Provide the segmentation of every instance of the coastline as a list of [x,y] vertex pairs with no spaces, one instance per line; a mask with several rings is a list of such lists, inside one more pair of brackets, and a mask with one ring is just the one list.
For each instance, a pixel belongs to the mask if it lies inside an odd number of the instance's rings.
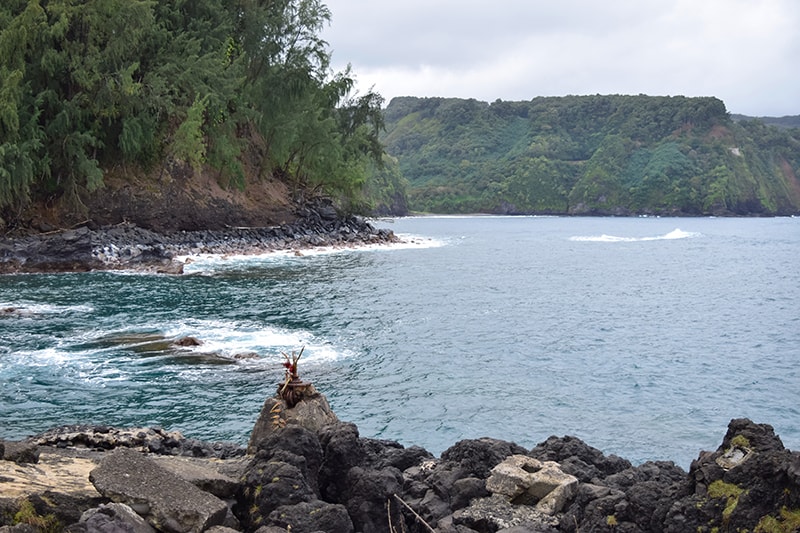
[[290,406],[279,393],[265,401],[246,448],[230,444],[198,441],[159,427],[62,426],[19,441],[0,441],[0,526],[3,533],[132,531],[152,533],[235,533],[343,532],[486,533],[609,531],[680,533],[687,531],[733,531],[792,532],[800,525],[800,453],[786,449],[771,426],[733,418],[717,451],[700,451],[688,472],[670,461],[651,461],[635,466],[622,457],[606,454],[573,436],[552,436],[529,450],[512,442],[486,437],[458,441],[437,457],[420,447],[361,437],[355,424],[339,420],[312,384],[297,381],[303,389],[298,403]]
[[231,256],[281,252],[301,255],[306,250],[325,248],[337,249],[389,244],[401,242],[390,229],[377,229],[365,219],[356,216],[340,217],[313,213],[296,222],[279,226],[263,227],[233,227],[222,230],[176,231],[161,233],[129,224],[92,228],[86,226],[60,231],[0,239],[0,274],[30,273],[79,272],[110,270],[129,270],[168,274],[182,274],[184,266],[193,256],[206,255]]

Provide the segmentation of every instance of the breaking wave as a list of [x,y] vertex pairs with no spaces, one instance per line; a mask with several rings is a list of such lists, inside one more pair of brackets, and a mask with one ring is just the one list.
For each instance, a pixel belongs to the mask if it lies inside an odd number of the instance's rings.
[[657,236],[631,237],[608,235],[604,234],[597,236],[573,236],[569,238],[570,241],[581,242],[607,242],[611,243],[618,242],[636,242],[684,239],[698,237],[702,234],[695,232],[689,232],[676,228],[668,233]]

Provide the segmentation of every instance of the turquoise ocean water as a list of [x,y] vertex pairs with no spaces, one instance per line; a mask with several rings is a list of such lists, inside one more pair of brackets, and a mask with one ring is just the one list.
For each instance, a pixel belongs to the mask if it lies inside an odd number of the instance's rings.
[[[605,452],[618,454],[635,462],[672,459],[685,468],[701,449],[716,449],[731,418],[744,417],[773,425],[787,447],[800,450],[800,219],[477,217],[434,217],[375,222],[405,237],[407,245],[321,253],[194,259],[183,276],[106,273],[0,276],[0,307],[17,310],[0,316],[0,438],[18,439],[60,424],[160,425],[195,438],[245,443],[263,401],[282,378],[281,354],[304,349],[300,373],[328,397],[339,418],[357,423],[362,435],[421,445],[437,455],[460,439],[491,436],[531,447],[551,435],[574,435]],[[180,349],[169,342],[192,335],[204,344]]]

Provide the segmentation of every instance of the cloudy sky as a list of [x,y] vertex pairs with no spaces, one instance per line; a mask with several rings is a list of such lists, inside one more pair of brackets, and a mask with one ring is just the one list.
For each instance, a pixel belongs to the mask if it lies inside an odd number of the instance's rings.
[[395,96],[441,96],[497,100],[528,100],[537,96],[601,94],[627,94],[713,96],[722,98],[730,112],[761,116],[800,115],[800,0],[326,0],[322,0],[332,12],[332,23],[322,32],[333,53],[333,66],[337,71],[351,63],[362,93],[372,87],[388,100]]

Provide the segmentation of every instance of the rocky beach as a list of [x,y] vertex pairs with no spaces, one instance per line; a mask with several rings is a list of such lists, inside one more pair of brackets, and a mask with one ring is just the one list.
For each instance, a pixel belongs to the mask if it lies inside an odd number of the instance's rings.
[[360,216],[340,216],[328,202],[318,201],[301,206],[294,221],[280,225],[265,227],[233,227],[205,230],[167,230],[157,231],[130,223],[102,226],[88,224],[68,229],[0,238],[0,274],[27,272],[81,272],[95,270],[133,270],[172,274],[182,274],[185,257],[200,254],[261,254],[276,251],[293,251],[301,254],[303,249],[323,247],[352,247],[370,244],[388,244],[397,240],[391,231],[375,228]]
[[102,426],[72,426],[56,428],[20,442],[0,443],[0,533],[41,531],[169,533],[298,532],[435,532],[439,533],[592,532],[606,531],[683,533],[732,531],[791,532],[800,528],[800,453],[787,450],[771,426],[744,419],[732,419],[718,449],[700,452],[688,472],[671,462],[648,462],[635,466],[622,457],[607,455],[577,438],[552,436],[531,449],[491,437],[459,441],[437,457],[419,447],[361,437],[355,424],[338,420],[325,397],[311,385],[300,382],[291,408],[280,391],[265,401],[247,447],[198,441],[158,427],[125,429]]

